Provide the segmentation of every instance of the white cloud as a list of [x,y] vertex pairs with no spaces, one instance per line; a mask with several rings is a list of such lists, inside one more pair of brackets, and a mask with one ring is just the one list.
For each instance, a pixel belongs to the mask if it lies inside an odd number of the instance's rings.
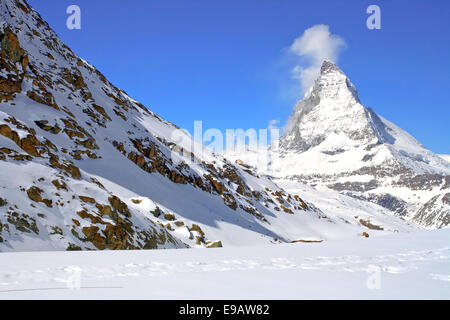
[[[328,25],[319,24],[309,28],[299,37],[295,39],[289,50],[298,57],[297,64],[292,70],[292,75],[293,79],[299,80],[303,91],[307,90],[313,85],[315,80],[319,74],[322,63],[326,59],[331,61],[337,63],[339,52],[347,46],[343,38],[337,35],[331,34]],[[301,63],[305,61],[306,59],[306,63]]]

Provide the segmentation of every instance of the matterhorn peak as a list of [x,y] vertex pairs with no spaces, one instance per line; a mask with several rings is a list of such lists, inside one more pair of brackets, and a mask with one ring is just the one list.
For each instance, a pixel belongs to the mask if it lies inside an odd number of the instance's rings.
[[[440,158],[425,149],[414,138],[391,123],[381,118],[371,109],[364,106],[359,100],[357,90],[343,71],[330,60],[325,60],[322,64],[320,73],[313,86],[297,104],[285,128],[285,133],[280,142],[280,145],[284,151],[304,152],[314,148],[318,152],[325,155],[342,154],[346,151],[359,149],[364,150],[362,158],[375,158],[375,150],[366,157],[366,150],[372,150],[374,146],[385,145],[389,150],[390,157],[402,158],[401,162],[407,167],[413,167],[424,172],[449,172],[448,164],[443,163]],[[380,156],[376,159],[382,161],[386,160],[386,156]],[[430,168],[427,164],[434,164]]]
[[321,143],[331,134],[339,135],[343,134],[349,138],[358,140],[362,139],[371,144],[374,136],[368,110],[361,105],[358,96],[357,90],[345,74],[334,63],[329,60],[324,60],[321,67],[320,73],[313,86],[306,94],[303,99],[296,104],[294,111],[285,129],[285,134],[282,144],[287,147],[296,149],[299,151],[305,151]]
[[323,75],[328,73],[337,72],[343,74],[344,74],[335,63],[334,64],[331,60],[325,59],[322,64],[321,67],[320,71],[320,75]]
[[354,102],[359,103],[359,97],[356,89],[347,76],[332,60],[325,59],[322,64],[320,69],[320,73],[315,81],[313,86],[307,93],[303,99],[310,95],[314,95],[322,99],[332,99],[336,101],[338,100],[344,103],[349,103]]

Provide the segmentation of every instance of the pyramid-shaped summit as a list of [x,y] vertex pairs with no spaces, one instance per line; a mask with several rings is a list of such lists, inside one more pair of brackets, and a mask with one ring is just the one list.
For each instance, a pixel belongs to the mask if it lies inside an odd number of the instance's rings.
[[[298,151],[305,151],[317,146],[324,142],[329,138],[335,139],[337,144],[345,142],[348,146],[367,145],[388,142],[391,138],[381,120],[374,112],[361,104],[355,87],[344,73],[331,61],[325,60],[322,65],[319,76],[312,87],[306,94],[302,100],[298,102],[289,120],[281,145],[288,149],[294,149]],[[339,145],[335,147],[340,149]]]
[[323,75],[327,73],[328,73],[336,72],[344,74],[343,73],[336,64],[331,61],[326,59],[323,62],[320,69],[320,74]]
[[[450,173],[450,167],[448,163],[438,156],[427,150],[413,137],[401,129],[377,114],[370,108],[363,106],[359,99],[356,88],[342,70],[330,61],[326,60],[322,63],[321,71],[313,86],[296,105],[286,127],[285,133],[281,140],[282,149],[298,152],[303,152],[313,149],[327,153],[342,153],[349,150],[359,149],[364,150],[366,158],[376,158],[377,160],[374,164],[379,165],[394,159],[407,168],[419,173],[426,173],[430,172],[448,174]],[[382,149],[383,156],[375,157],[376,151]]]

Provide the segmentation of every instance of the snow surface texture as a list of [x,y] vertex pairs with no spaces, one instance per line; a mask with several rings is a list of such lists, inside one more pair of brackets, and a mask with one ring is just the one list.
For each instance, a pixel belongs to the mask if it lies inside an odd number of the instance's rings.
[[[417,229],[386,210],[369,205],[370,210],[361,209],[357,216],[348,211],[338,217],[319,210],[314,204],[303,201],[300,195],[289,194],[267,177],[261,176],[244,164],[235,164],[199,145],[188,134],[180,134],[177,127],[156,115],[109,82],[99,71],[68,48],[41,17],[23,0],[1,0],[0,5],[1,25],[0,82],[0,251],[49,251],[53,250],[206,248],[268,244],[312,239],[317,241],[359,237],[369,230],[370,236],[383,235],[397,231],[411,231]],[[379,228],[368,228],[375,223]]]
[[[255,167],[258,173],[271,176],[275,182],[293,194],[305,183],[320,190],[333,192],[326,197],[334,198],[336,192],[378,204],[389,210],[414,221],[428,228],[441,228],[447,226],[450,220],[450,206],[444,202],[439,208],[440,213],[424,210],[424,205],[436,196],[443,197],[450,192],[450,163],[426,149],[409,134],[361,104],[355,87],[341,70],[330,61],[324,61],[320,75],[313,86],[297,104],[287,124],[284,136],[280,139],[279,148],[264,148],[227,153],[227,157],[232,160],[240,160]],[[271,160],[268,166],[261,166],[257,163],[263,156]],[[422,218],[418,219],[417,212],[422,209]],[[434,219],[422,219],[428,215]],[[301,195],[309,200],[307,193]],[[315,205],[321,208],[320,200]]]
[[400,233],[382,237],[353,240],[342,240],[324,243],[300,243],[271,246],[228,248],[213,250],[177,250],[101,252],[6,253],[0,254],[0,299],[449,299],[450,292],[450,229],[434,231],[422,231],[408,234]]

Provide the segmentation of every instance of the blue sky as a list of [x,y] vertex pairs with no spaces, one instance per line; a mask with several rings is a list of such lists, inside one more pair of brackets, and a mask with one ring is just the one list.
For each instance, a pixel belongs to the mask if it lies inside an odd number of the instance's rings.
[[[288,52],[291,45],[306,29],[318,24],[328,24],[331,32],[345,39],[346,47],[339,56],[339,65],[357,87],[362,103],[409,132],[428,148],[437,153],[450,153],[450,0],[425,1],[327,0],[295,1],[239,0],[166,0],[162,1],[144,0],[127,1],[119,0],[28,0],[65,42],[76,52],[104,73],[109,80],[158,114],[181,127],[193,130],[193,120],[202,120],[204,128],[217,128],[223,130],[230,128],[266,128],[270,120],[279,119],[282,126],[292,111],[294,104],[301,94],[297,81],[292,79],[293,58]],[[66,8],[71,4],[80,5],[82,12],[82,30],[68,30],[66,26]],[[381,7],[382,30],[369,30],[366,26],[366,9],[372,3]]]

